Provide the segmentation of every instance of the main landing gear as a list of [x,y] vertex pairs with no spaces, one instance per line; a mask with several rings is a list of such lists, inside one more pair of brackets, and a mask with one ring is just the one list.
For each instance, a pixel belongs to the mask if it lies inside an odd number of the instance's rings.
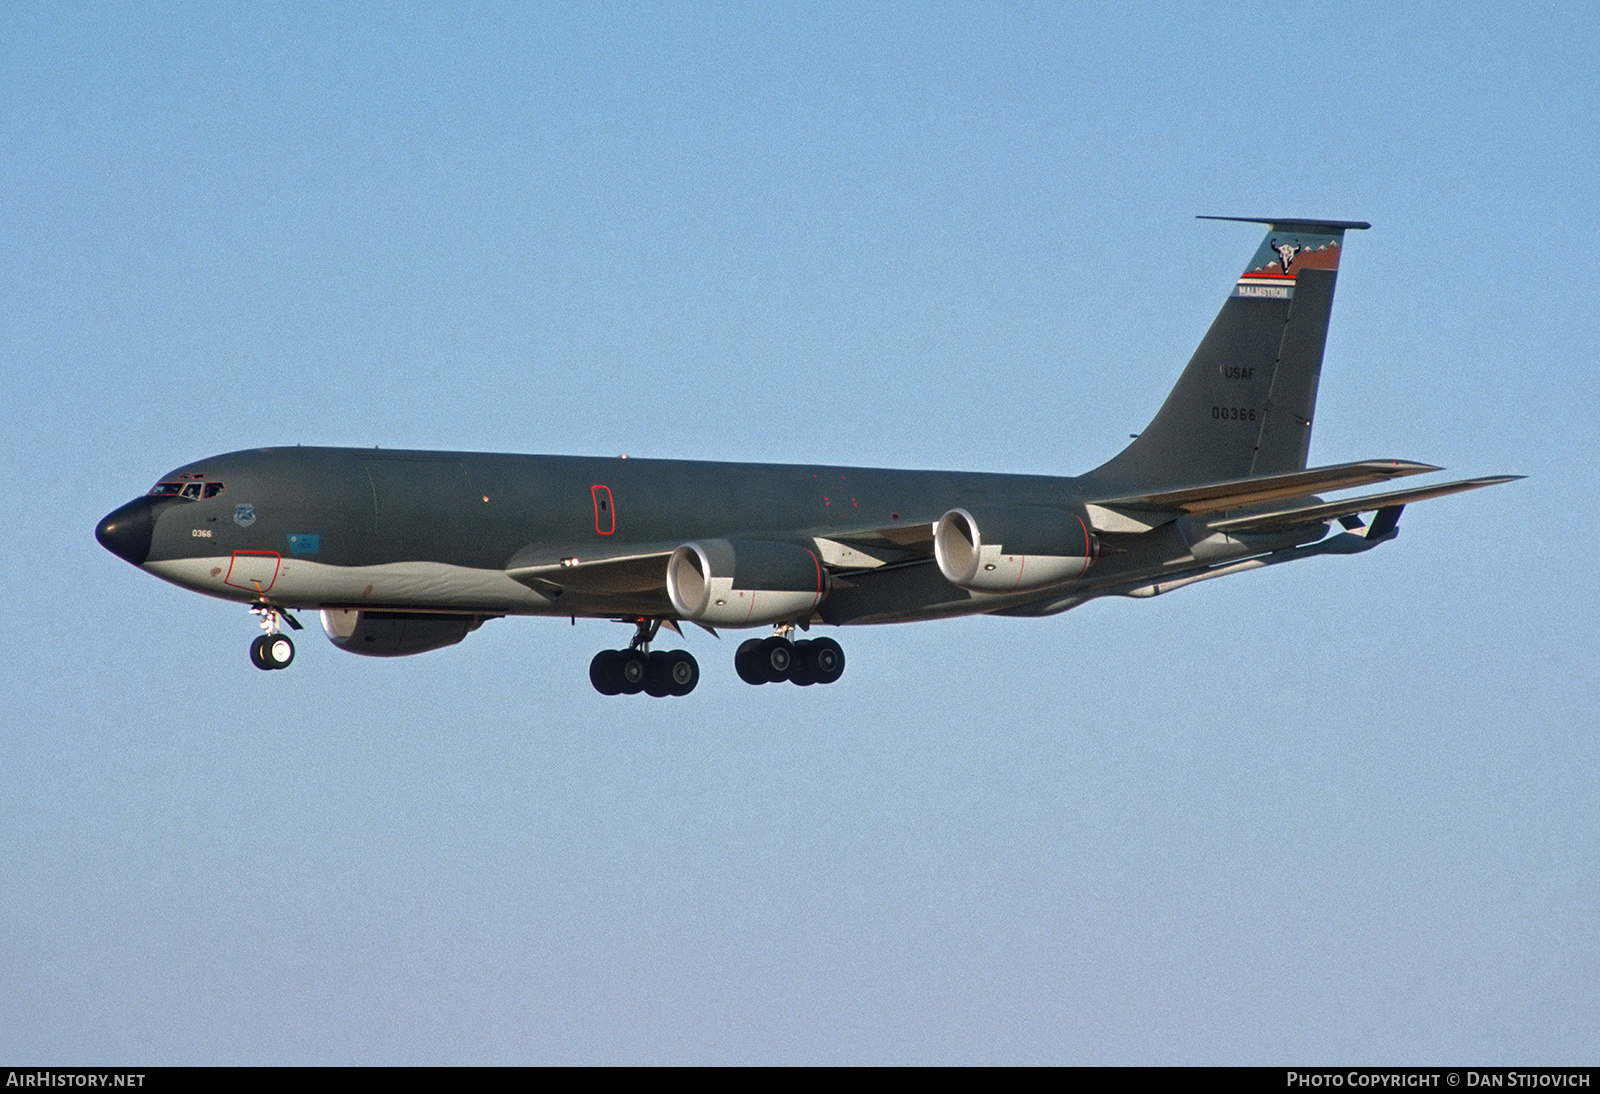
[[[590,681],[597,691],[605,695],[645,693],[656,697],[689,694],[699,681],[699,668],[695,658],[685,650],[650,651],[649,645],[659,631],[662,619],[635,619],[637,630],[627,649],[600,651],[590,663]],[[829,638],[791,641],[794,625],[783,625],[768,639],[749,639],[739,646],[735,656],[735,669],[742,680],[753,685],[786,681],[802,686],[833,683],[842,676],[846,661],[840,644]]]
[[288,636],[281,633],[282,624],[286,622],[293,631],[303,629],[301,624],[285,610],[271,605],[258,604],[251,607],[251,613],[261,617],[261,627],[264,633],[253,640],[250,646],[250,659],[258,669],[269,670],[286,668],[293,661],[295,654],[294,644]]
[[594,657],[590,666],[590,680],[595,689],[604,695],[645,693],[654,697],[689,695],[698,682],[700,673],[696,659],[685,650],[650,651],[648,647],[660,628],[660,620],[640,619],[629,648],[621,650],[603,650]]
[[845,667],[844,653],[838,643],[828,638],[792,642],[781,628],[779,633],[765,639],[750,639],[740,645],[735,656],[736,671],[742,680],[753,685],[786,681],[802,686],[833,683],[841,677]]

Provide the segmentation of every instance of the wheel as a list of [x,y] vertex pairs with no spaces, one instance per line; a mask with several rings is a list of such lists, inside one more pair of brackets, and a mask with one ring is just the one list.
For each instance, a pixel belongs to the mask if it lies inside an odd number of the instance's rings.
[[678,650],[668,654],[667,674],[669,681],[668,694],[679,697],[689,694],[697,685],[699,677],[698,663],[694,657],[686,651]]
[[644,692],[653,697],[665,697],[671,693],[671,684],[670,671],[672,656],[668,651],[653,651],[648,656],[648,670],[643,687]]
[[743,681],[751,685],[759,685],[767,682],[767,677],[758,664],[757,658],[764,640],[753,638],[741,643],[736,652],[735,659],[736,672]]
[[794,647],[788,639],[778,636],[774,636],[761,642],[755,662],[764,675],[765,682],[778,682],[788,678],[794,663]]
[[841,646],[831,638],[819,638],[811,642],[808,661],[817,683],[831,684],[841,677],[845,667],[845,657]]
[[295,652],[293,642],[285,635],[262,635],[260,654],[262,666],[269,669],[283,669],[293,662]]
[[793,644],[793,659],[788,676],[790,682],[799,686],[809,686],[818,682],[812,659],[813,642],[809,640],[802,640]]
[[265,648],[268,639],[267,635],[258,635],[250,644],[249,651],[250,660],[259,670],[271,670],[275,666],[266,659]]
[[603,695],[615,695],[620,693],[622,685],[620,670],[621,651],[613,650],[602,650],[592,659],[589,671],[590,681],[596,691]]
[[650,673],[649,659],[643,652],[637,649],[618,651],[619,656],[618,669],[620,683],[619,690],[622,694],[636,694],[643,690]]

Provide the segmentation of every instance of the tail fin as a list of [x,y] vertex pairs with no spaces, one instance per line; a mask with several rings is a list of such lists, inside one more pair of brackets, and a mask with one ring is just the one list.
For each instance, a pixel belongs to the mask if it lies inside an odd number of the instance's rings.
[[1304,470],[1344,231],[1370,227],[1364,222],[1206,217],[1268,224],[1269,231],[1160,410],[1132,445],[1087,476],[1116,488],[1187,485]]

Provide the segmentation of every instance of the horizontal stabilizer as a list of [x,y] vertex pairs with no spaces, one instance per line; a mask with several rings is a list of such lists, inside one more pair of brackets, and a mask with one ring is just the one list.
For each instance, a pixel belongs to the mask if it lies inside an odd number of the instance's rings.
[[1275,230],[1281,231],[1316,232],[1341,232],[1347,230],[1365,230],[1371,227],[1369,222],[1357,221],[1320,220],[1301,218],[1270,218],[1199,215],[1197,219],[1264,224]]
[[[1101,500],[1089,506],[1097,530],[1122,531],[1134,529],[1118,526],[1117,517],[1145,518],[1144,524],[1150,528],[1163,521],[1147,519],[1158,514],[1200,514],[1247,507],[1329,491],[1352,488],[1442,469],[1433,465],[1397,460],[1370,460],[1305,470],[1219,482]],[[1114,511],[1103,516],[1096,509]],[[1114,512],[1121,510],[1134,511],[1128,514]]]
[[1209,523],[1208,527],[1216,533],[1266,533],[1334,519],[1358,513],[1399,507],[1415,502],[1517,480],[1524,476],[1492,476],[1341,500],[1278,511],[1238,517]]

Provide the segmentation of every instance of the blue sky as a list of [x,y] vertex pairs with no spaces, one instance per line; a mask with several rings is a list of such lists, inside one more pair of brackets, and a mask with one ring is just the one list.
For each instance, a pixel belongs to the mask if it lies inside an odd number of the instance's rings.
[[[0,452],[12,491],[0,510],[0,818],[0,1057],[21,1063],[642,1062],[1576,1063],[1600,1051],[1596,579],[1597,308],[1587,278],[1600,184],[1598,17],[1582,5],[1284,4],[1228,9],[1210,5],[570,5],[386,6],[11,5],[0,19]],[[340,444],[1076,473],[1100,463],[1148,421],[1260,238],[1255,226],[1195,221],[1195,214],[1370,219],[1347,241],[1312,445],[1314,463],[1394,456],[1526,481],[1411,507],[1383,550],[1208,583],[1148,602],[1100,601],[1046,621],[982,619],[842,632],[850,670],[830,689],[746,688],[731,673],[732,641],[688,637],[706,675],[687,700],[602,699],[587,687],[587,659],[627,637],[614,623],[498,620],[454,648],[391,663],[350,657],[311,637],[290,672],[261,674],[247,662],[248,614],[153,581],[97,547],[94,522],[180,463],[259,444]]]

